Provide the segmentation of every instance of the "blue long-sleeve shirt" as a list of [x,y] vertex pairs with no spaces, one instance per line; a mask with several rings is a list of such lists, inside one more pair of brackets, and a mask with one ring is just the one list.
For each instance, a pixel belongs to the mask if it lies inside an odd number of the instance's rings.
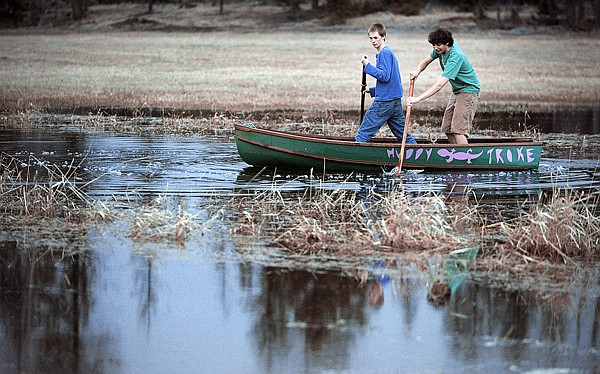
[[376,87],[369,87],[370,96],[375,98],[376,101],[390,101],[396,99],[402,98],[403,94],[399,64],[392,50],[386,45],[376,56],[376,66],[374,66],[370,63],[365,66],[365,72],[375,78],[376,78]]

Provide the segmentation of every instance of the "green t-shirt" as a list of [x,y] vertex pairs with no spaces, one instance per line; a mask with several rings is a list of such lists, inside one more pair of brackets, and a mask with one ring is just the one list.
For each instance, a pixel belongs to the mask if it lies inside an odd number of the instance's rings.
[[442,77],[448,78],[451,84],[453,93],[478,93],[480,90],[480,83],[473,67],[464,53],[455,42],[447,54],[438,54],[434,49],[429,55],[434,59],[439,58],[440,65],[442,69]]

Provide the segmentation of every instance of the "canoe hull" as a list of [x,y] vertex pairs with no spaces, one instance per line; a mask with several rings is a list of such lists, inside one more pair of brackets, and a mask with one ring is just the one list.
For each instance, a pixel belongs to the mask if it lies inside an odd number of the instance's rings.
[[[358,143],[349,138],[316,136],[261,129],[245,125],[236,125],[235,132],[238,152],[243,160],[250,165],[276,167],[288,169],[308,169],[334,171],[379,171],[397,166],[401,145],[390,139],[376,139],[368,143]],[[518,170],[534,169],[538,167],[543,144],[526,139],[478,139],[465,146],[459,146],[447,144],[429,143],[420,140],[418,145],[406,145],[402,168],[410,169],[429,169]]]

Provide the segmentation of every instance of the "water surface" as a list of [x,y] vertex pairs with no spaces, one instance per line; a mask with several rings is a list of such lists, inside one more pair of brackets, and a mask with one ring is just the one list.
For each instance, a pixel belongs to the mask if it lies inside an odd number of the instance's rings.
[[[584,279],[575,274],[569,290],[511,291],[483,282],[466,280],[446,304],[439,305],[428,297],[432,279],[403,261],[365,263],[357,266],[305,261],[296,265],[278,261],[275,250],[231,235],[227,227],[217,224],[187,241],[183,247],[174,244],[136,243],[127,236],[128,222],[118,221],[105,225],[92,225],[75,244],[80,251],[64,257],[43,255],[53,244],[27,241],[28,229],[3,228],[0,234],[0,372],[5,373],[215,373],[333,372],[338,373],[439,373],[492,372],[523,373],[537,369],[572,369],[580,374],[600,371],[600,298],[598,273]],[[278,188],[284,191],[301,191],[311,188],[387,191],[395,184],[394,177],[383,175],[330,175],[290,174],[252,168],[241,161],[231,140],[217,140],[199,136],[148,137],[35,126],[25,130],[3,130],[0,134],[0,150],[20,159],[23,170],[57,165],[65,170],[75,163],[90,183],[86,188],[88,196],[124,207],[163,196],[180,201],[199,215],[207,210],[207,204],[251,191]],[[539,170],[507,172],[442,172],[406,171],[401,178],[412,193],[431,190],[458,195],[469,189],[480,198],[522,198],[541,191],[562,188],[599,190],[597,157],[563,158],[561,152],[544,154]]]

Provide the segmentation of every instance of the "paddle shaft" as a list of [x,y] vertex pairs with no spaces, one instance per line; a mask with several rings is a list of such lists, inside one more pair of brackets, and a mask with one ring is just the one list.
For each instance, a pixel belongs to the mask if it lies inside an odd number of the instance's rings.
[[362,72],[362,77],[361,96],[361,105],[360,122],[361,124],[364,117],[365,97],[364,87],[366,87],[366,77],[365,68],[363,65]]
[[[397,171],[397,174],[400,174],[402,168],[405,150],[406,142],[407,137],[412,105],[407,105],[403,135]],[[414,79],[411,78],[409,88],[409,97],[412,97],[414,94]]]

